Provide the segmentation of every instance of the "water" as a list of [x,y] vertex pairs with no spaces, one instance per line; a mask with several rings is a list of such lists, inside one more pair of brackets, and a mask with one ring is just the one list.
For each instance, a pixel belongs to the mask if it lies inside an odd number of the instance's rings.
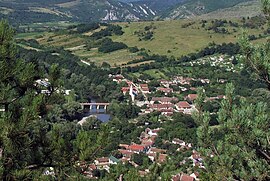
[[96,116],[97,118],[98,119],[103,122],[107,122],[109,121],[111,117],[109,113],[108,115],[106,112],[106,110],[102,109],[97,110],[95,107],[87,113],[85,114],[90,117],[92,116]]
[[[104,123],[109,121],[111,117],[110,114],[107,113],[106,110],[101,108],[102,109],[97,109],[97,107],[95,106],[93,106],[92,109],[85,113],[85,117],[79,122],[84,121],[87,119],[87,118],[95,116],[97,119],[103,122],[104,122]],[[96,100],[95,99],[91,99],[91,103],[96,103]]]

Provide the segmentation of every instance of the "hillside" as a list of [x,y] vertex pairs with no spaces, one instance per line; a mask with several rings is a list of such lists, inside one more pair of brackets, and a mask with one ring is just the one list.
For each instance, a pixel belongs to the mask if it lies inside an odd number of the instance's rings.
[[[178,5],[163,13],[161,16],[162,19],[174,19],[191,18],[195,17],[215,11],[235,6],[240,3],[251,1],[252,0],[221,0],[217,1],[207,0],[187,0],[187,1]],[[214,16],[211,18],[215,18]]]
[[[92,35],[96,32],[102,31],[106,27],[101,27],[93,31],[86,32],[82,34],[74,34],[59,32],[40,32],[22,33],[17,36],[18,39],[36,39],[42,46],[49,47],[62,47],[73,52],[83,60],[96,63],[100,65],[104,62],[118,66],[129,62],[136,59],[140,59],[142,53],[165,55],[172,56],[177,58],[188,54],[196,52],[206,47],[210,44],[214,42],[217,44],[237,42],[238,38],[242,33],[243,26],[247,29],[252,39],[258,42],[264,41],[268,35],[261,29],[265,28],[265,21],[260,22],[257,18],[246,19],[245,22],[238,20],[227,21],[221,20],[214,21],[210,20],[205,21],[199,20],[184,20],[162,21],[145,22],[117,23],[115,24],[121,26],[124,33],[120,35],[106,36],[116,42],[120,42],[125,44],[129,47],[137,47],[141,51],[131,52],[126,48],[107,53],[101,52],[99,51],[96,43],[93,43],[94,40],[90,40]],[[89,41],[92,42],[90,48],[86,48]],[[250,27],[250,23],[255,26]]]
[[[196,17],[205,14],[217,11],[221,11],[226,8],[230,8],[243,2],[249,1],[251,0],[223,0],[219,1],[205,0],[160,0],[152,0],[126,1],[125,2],[117,0],[42,0],[0,0],[0,18],[8,19],[13,24],[20,24],[40,22],[65,21],[79,22],[102,21],[131,21],[161,19],[178,19]],[[224,12],[231,11],[226,9]],[[210,17],[212,14],[208,14]],[[213,14],[214,17],[217,14]]]
[[259,0],[254,0],[252,1],[240,3],[232,7],[221,9],[199,16],[199,18],[204,19],[208,19],[214,17],[225,19],[226,18],[231,18],[248,17],[252,17],[257,16],[261,14],[261,5]]
[[155,10],[150,9],[146,4],[139,5],[128,3],[119,2],[114,0],[56,0],[41,1],[25,0],[22,1],[18,0],[10,1],[2,0],[0,3],[0,17],[9,19],[13,23],[24,23],[52,21],[57,21],[61,20],[70,21],[78,21],[82,22],[89,21],[98,21],[102,20],[107,21],[132,21],[142,19],[151,19],[155,14]]

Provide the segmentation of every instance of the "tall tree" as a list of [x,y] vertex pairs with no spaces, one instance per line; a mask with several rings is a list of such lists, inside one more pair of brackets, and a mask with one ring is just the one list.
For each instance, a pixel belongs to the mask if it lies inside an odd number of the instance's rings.
[[[270,42],[268,38],[267,42],[260,45],[255,45],[250,42],[247,33],[244,33],[244,34],[240,40],[240,44],[242,49],[246,66],[248,67],[257,75],[258,79],[259,79],[266,83],[268,87],[268,90],[270,90]],[[268,21],[268,25],[270,28],[270,1],[268,0],[262,0],[263,7],[263,11]]]
[[[222,101],[220,110],[218,114],[219,127],[210,127],[205,120],[198,130],[198,136],[200,144],[200,152],[204,155],[205,172],[202,173],[202,180],[270,180],[270,133],[269,131],[270,127],[270,117],[266,105],[262,103],[255,104],[250,104],[243,98],[240,102],[239,106],[235,105],[233,97],[234,88],[232,84],[228,84],[226,90],[226,99]],[[207,115],[205,119],[207,121]]]
[[2,172],[2,180],[7,180],[24,179],[28,173],[28,169],[24,169],[34,160],[31,160],[31,133],[30,128],[32,124],[39,120],[39,114],[41,113],[43,102],[43,95],[35,95],[35,81],[38,77],[37,65],[33,63],[27,63],[20,59],[16,58],[16,50],[13,41],[14,30],[8,25],[7,21],[0,21],[0,96],[0,106],[2,106],[3,113],[0,119],[0,128],[1,132],[0,137],[0,141],[2,152],[1,164]]

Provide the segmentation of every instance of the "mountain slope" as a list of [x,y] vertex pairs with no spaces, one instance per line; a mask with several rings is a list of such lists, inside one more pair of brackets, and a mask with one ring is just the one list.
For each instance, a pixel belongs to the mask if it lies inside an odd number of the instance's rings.
[[190,18],[198,16],[215,11],[221,9],[232,7],[240,3],[251,1],[252,0],[217,0],[219,1],[213,0],[188,0],[183,3],[181,3],[177,6],[165,12],[161,16],[161,18],[168,19],[173,19]]
[[235,6],[223,9],[221,9],[199,16],[199,18],[204,19],[210,19],[214,17],[222,19],[231,18],[248,17],[252,17],[257,16],[261,14],[261,4],[259,0],[254,0],[252,1],[240,3]]
[[115,20],[119,21],[132,20],[147,19],[151,19],[155,15],[154,10],[150,9],[147,5],[139,5],[130,3],[126,3],[113,0],[45,0],[4,0],[0,0],[0,17],[10,19],[13,23],[13,21],[22,22],[36,22],[49,21],[62,20],[85,21],[98,21],[102,20],[111,21]]
[[132,3],[135,4],[142,5],[146,5],[150,8],[156,11],[157,12],[161,12],[178,4],[187,1],[185,0],[142,0]]

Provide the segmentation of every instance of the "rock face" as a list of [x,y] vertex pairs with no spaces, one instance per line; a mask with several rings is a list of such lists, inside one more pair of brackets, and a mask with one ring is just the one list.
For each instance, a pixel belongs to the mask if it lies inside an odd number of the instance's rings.
[[98,21],[127,21],[150,20],[155,18],[166,19],[174,19],[189,18],[193,17],[214,11],[218,9],[222,9],[234,6],[242,2],[250,1],[248,0],[221,0],[217,1],[209,0],[11,0],[0,0],[0,18],[5,18],[10,20],[11,22],[18,23],[46,22],[51,21],[77,21],[81,22]]
[[15,0],[11,1],[5,0],[0,0],[0,17],[6,18],[20,22],[28,21],[32,22],[37,22],[59,20],[71,20],[84,22],[89,21],[97,21],[101,20],[112,21],[123,21],[130,20],[132,21],[142,19],[152,19],[156,14],[156,10],[149,8],[146,4],[126,3],[118,1],[112,0]]

